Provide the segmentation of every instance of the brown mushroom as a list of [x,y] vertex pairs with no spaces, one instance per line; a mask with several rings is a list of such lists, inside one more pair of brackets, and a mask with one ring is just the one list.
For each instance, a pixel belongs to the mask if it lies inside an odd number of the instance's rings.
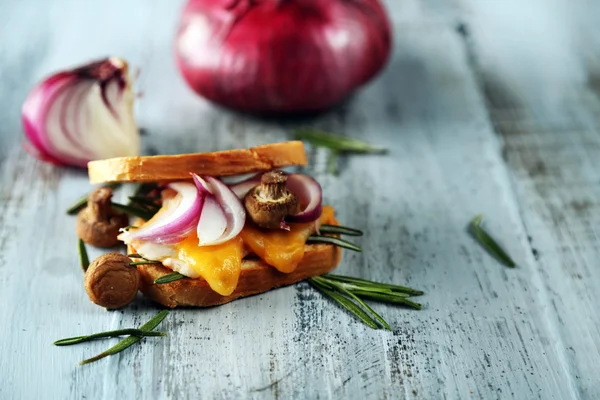
[[284,217],[296,213],[299,206],[299,202],[295,194],[291,192],[286,188],[287,176],[280,171],[271,171],[263,174],[261,178],[261,184],[250,190],[244,199],[244,203],[249,216],[260,227],[272,229],[278,229],[287,227],[284,221]]
[[111,207],[112,190],[108,187],[103,187],[97,189],[90,193],[88,200],[87,207],[80,211],[77,218],[76,227],[77,235],[85,242],[91,245],[99,247],[110,247],[114,246],[119,242],[117,238],[119,233],[119,229],[125,227],[129,224],[127,215],[117,211]]
[[96,304],[109,309],[114,309],[121,308],[130,303],[135,297],[137,293],[140,279],[138,269],[131,265],[131,259],[124,255],[116,253],[109,253],[99,257],[91,263],[85,274],[84,281],[84,287],[91,301]]

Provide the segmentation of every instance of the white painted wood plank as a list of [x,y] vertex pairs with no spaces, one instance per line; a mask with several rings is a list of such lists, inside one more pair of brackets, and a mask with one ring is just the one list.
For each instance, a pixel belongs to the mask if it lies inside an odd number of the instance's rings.
[[[572,365],[590,366],[583,355],[594,343],[580,341],[573,362],[555,342],[574,337],[556,331],[546,285],[530,249],[519,206],[529,194],[513,183],[500,156],[501,150],[452,21],[455,10],[429,2],[390,3],[397,37],[393,60],[383,76],[343,106],[316,119],[299,121],[265,121],[220,110],[193,96],[174,71],[170,46],[178,6],[167,2],[106,2],[99,4],[63,1],[44,7],[27,2],[1,4],[0,9],[10,7],[12,16],[1,32],[22,32],[34,45],[3,43],[0,76],[20,71],[22,58],[32,61],[17,85],[1,80],[9,95],[0,99],[2,154],[0,176],[0,282],[5,289],[0,294],[0,320],[0,351],[7,356],[0,358],[0,398],[41,398],[51,393],[58,398],[365,398],[577,398],[582,392],[572,379]],[[85,367],[77,367],[76,362],[109,347],[109,341],[61,349],[49,345],[57,337],[142,324],[158,311],[155,306],[142,300],[120,312],[109,313],[90,304],[84,295],[75,250],[74,221],[61,212],[88,187],[83,173],[43,166],[26,156],[19,147],[17,109],[31,83],[53,69],[109,53],[122,55],[143,68],[139,84],[144,93],[138,107],[139,123],[146,129],[145,150],[172,153],[252,145],[286,138],[287,131],[304,124],[342,132],[390,147],[388,157],[357,157],[346,161],[340,178],[325,176],[322,154],[318,152],[312,170],[324,185],[326,200],[335,205],[342,222],[365,229],[364,254],[346,254],[338,272],[406,284],[425,289],[424,310],[419,312],[383,305],[373,306],[394,326],[394,334],[365,328],[305,285],[278,290],[208,310],[174,310],[160,327],[172,335],[167,339],[149,339],[119,355]],[[464,233],[465,224],[478,212],[485,213],[487,224],[521,265],[517,270],[506,270],[491,259]],[[12,21],[26,16],[40,22],[31,28]],[[570,305],[580,300],[565,290],[560,297]],[[544,249],[556,251],[556,242],[545,239]],[[582,285],[584,301],[595,287]],[[89,32],[92,43],[82,42],[80,32]],[[586,389],[599,382],[586,375]],[[588,170],[574,164],[572,175]],[[568,321],[579,322],[580,313]],[[518,172],[519,164],[509,163]]]
[[[517,21],[500,12],[497,6],[472,3],[473,18],[469,22],[472,33],[470,43],[481,86],[485,88],[486,98],[496,132],[500,134],[522,217],[537,262],[532,281],[539,289],[539,297],[546,305],[543,311],[549,331],[553,332],[553,342],[568,379],[567,383],[578,398],[595,398],[600,388],[598,361],[600,346],[597,339],[600,332],[600,300],[595,295],[600,289],[600,272],[596,266],[599,254],[597,223],[600,218],[598,203],[600,188],[599,158],[600,154],[600,92],[593,82],[600,72],[597,53],[600,31],[590,15],[597,15],[598,5],[590,3],[585,7],[574,7],[570,2],[557,0],[551,8],[540,2],[532,2],[522,9]],[[549,31],[553,32],[553,41],[546,38]],[[509,66],[507,60],[522,60]]]

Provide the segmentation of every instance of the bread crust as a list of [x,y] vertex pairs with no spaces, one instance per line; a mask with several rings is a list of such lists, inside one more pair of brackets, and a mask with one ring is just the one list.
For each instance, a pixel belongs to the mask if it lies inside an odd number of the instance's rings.
[[290,141],[259,146],[248,149],[241,149],[204,153],[173,155],[122,157],[88,162],[88,173],[91,184],[114,182],[148,182],[182,180],[190,179],[189,173],[193,172],[204,175],[219,176],[228,176],[255,172],[266,171],[287,166],[306,165],[307,161],[304,147],[301,141]]
[[295,271],[286,274],[279,271],[258,258],[244,259],[238,285],[233,293],[228,296],[223,296],[213,291],[205,279],[184,279],[165,284],[153,284],[155,279],[173,272],[161,264],[138,265],[138,269],[140,273],[140,290],[144,295],[165,306],[172,308],[179,306],[206,307],[224,304],[239,298],[265,292],[278,287],[292,284],[333,270],[339,263],[341,259],[341,251],[339,247],[327,244],[306,244],[304,257]]

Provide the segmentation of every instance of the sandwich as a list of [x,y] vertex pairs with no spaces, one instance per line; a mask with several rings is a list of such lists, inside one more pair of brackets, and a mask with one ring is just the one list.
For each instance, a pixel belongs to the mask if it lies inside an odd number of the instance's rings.
[[283,172],[281,168],[306,165],[306,156],[302,142],[295,141],[260,146],[249,149],[179,155],[126,157],[95,161],[87,164],[91,183],[138,182],[145,189],[132,199],[149,214],[132,220],[128,226],[120,230],[118,239],[126,244],[139,273],[139,288],[144,295],[167,307],[186,306],[198,307],[213,306],[327,273],[339,264],[342,250],[334,244],[337,221],[333,207],[322,204],[322,188],[313,178],[304,174]]

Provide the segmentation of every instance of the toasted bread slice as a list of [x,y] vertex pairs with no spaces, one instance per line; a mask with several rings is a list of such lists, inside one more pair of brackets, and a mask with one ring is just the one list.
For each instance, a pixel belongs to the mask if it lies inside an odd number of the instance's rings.
[[248,149],[241,149],[204,153],[172,155],[123,157],[88,162],[88,171],[90,182],[94,184],[113,182],[149,182],[191,179],[189,173],[193,172],[204,175],[219,176],[226,176],[264,171],[287,166],[303,165],[307,163],[305,150],[301,141],[290,141],[259,146]]
[[243,259],[238,285],[233,293],[228,296],[223,296],[213,291],[203,278],[193,279],[187,278],[165,284],[154,284],[155,279],[173,272],[160,264],[139,265],[140,277],[140,289],[142,293],[157,302],[168,307],[184,306],[203,307],[223,304],[239,298],[265,292],[274,288],[295,283],[311,277],[326,273],[334,269],[339,263],[341,259],[341,248],[327,244],[306,245],[304,257],[294,272],[286,274],[281,272],[259,259]]

